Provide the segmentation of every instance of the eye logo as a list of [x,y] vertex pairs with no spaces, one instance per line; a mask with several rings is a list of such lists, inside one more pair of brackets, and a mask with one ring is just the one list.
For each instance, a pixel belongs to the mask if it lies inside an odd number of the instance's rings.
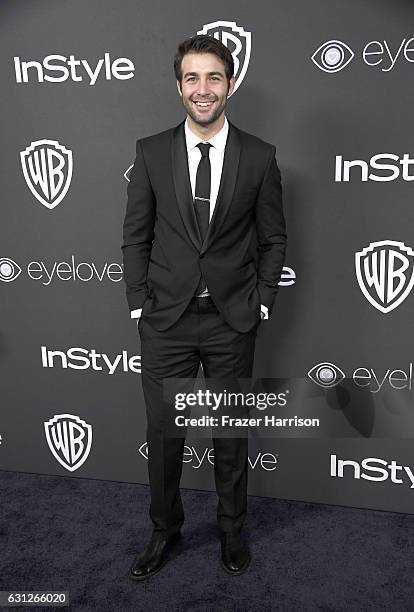
[[144,459],[148,460],[148,449],[147,444],[145,441],[138,449],[140,453],[144,458]]
[[131,171],[133,167],[133,164],[131,164],[126,170],[123,175],[127,182],[130,182],[130,177]]
[[10,282],[14,280],[21,274],[22,270],[18,264],[12,260],[8,258],[0,258],[0,280],[6,282]]
[[329,388],[333,387],[343,380],[345,376],[344,372],[337,366],[331,363],[323,362],[313,367],[308,373],[309,378],[314,382],[320,386],[324,388]]
[[348,65],[355,55],[348,45],[338,40],[331,40],[321,45],[314,53],[311,58],[317,67],[323,71],[329,73],[334,73],[340,71]]

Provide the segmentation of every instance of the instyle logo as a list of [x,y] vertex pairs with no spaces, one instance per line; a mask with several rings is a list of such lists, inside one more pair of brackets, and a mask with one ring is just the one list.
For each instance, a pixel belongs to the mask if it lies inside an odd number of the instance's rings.
[[251,53],[251,32],[245,31],[243,27],[237,26],[236,22],[219,20],[205,25],[196,33],[210,35],[219,40],[228,48],[232,55],[234,64],[234,75],[236,79],[234,91],[231,95],[235,93],[241,84],[246,74],[250,59]]
[[407,297],[411,291],[414,284],[414,252],[412,248],[405,245],[401,242],[389,240],[374,242],[355,254],[355,262],[356,274],[359,286],[366,299],[379,311],[386,314],[398,307]]
[[[56,280],[61,281],[76,281],[87,282],[95,280],[101,282],[108,280],[112,282],[118,282],[122,280],[123,274],[123,269],[122,265],[114,262],[110,263],[106,262],[99,265],[90,262],[76,261],[75,255],[71,255],[70,261],[65,261],[46,263],[43,261],[30,261],[24,268],[25,272],[30,279],[38,281],[43,285],[47,286]],[[23,270],[15,261],[9,258],[4,257],[0,259],[0,281],[6,282],[10,282],[15,280],[19,277]]]
[[[207,465],[214,465],[214,448],[210,447],[205,447],[201,449],[197,450],[195,446],[189,446],[185,445],[184,448],[183,463],[188,465],[193,469],[199,469]],[[277,468],[278,460],[278,454],[274,454],[269,452],[259,452],[253,456],[248,456],[248,465],[251,470],[273,471]],[[139,452],[144,459],[148,460],[148,449],[146,441],[139,448]]]
[[[359,159],[351,160],[344,160],[342,155],[336,155],[335,160],[335,182],[350,182],[352,173],[352,181],[366,182],[370,181],[377,182],[388,182],[396,180],[401,177],[403,181],[409,182],[414,180],[414,174],[410,174],[410,170],[414,162],[409,153],[404,153],[401,158],[397,155],[390,153],[380,153],[372,156],[368,162]],[[380,171],[376,173],[371,170]]]
[[65,351],[55,350],[50,350],[45,346],[41,346],[41,364],[43,368],[56,368],[78,370],[87,370],[89,369],[106,374],[112,375],[116,372],[128,372],[141,373],[141,355],[128,356],[128,352],[125,350],[111,358],[106,354],[97,352],[94,348],[90,349],[75,347],[71,347]]
[[336,454],[331,454],[330,459],[330,476],[334,478],[342,478],[346,477],[356,479],[362,479],[374,482],[383,482],[389,480],[394,484],[402,484],[414,490],[414,475],[412,469],[408,466],[398,465],[397,461],[393,460],[389,462],[380,458],[372,458],[374,457],[365,458],[360,462],[353,460],[338,459]]
[[[381,41],[376,40],[372,40],[365,44],[362,51],[358,52],[364,64],[371,68],[375,68],[383,72],[389,72],[394,69],[397,63],[407,62],[414,63],[414,36],[408,39],[404,38],[400,43],[389,43],[385,40]],[[336,73],[344,69],[357,54],[344,42],[339,40],[329,40],[320,45],[310,58],[314,64],[321,70],[327,73]]]
[[32,142],[24,151],[20,152],[20,156],[23,173],[26,182],[30,190],[37,200],[47,208],[52,209],[56,207],[64,198],[69,188],[72,177],[73,169],[73,162],[72,151],[59,144],[58,141],[44,139]]
[[[386,388],[390,388],[394,390],[407,390],[411,391],[413,388],[413,363],[409,362],[407,370],[399,369],[389,369],[379,372],[373,368],[365,367],[358,367],[352,372],[350,377],[356,386],[363,388],[367,388],[371,393],[376,394]],[[330,362],[322,362],[312,367],[307,374],[312,381],[323,388],[330,388],[335,386],[345,379],[346,375],[341,368]]]
[[71,472],[80,468],[86,460],[90,452],[92,443],[92,427],[85,421],[74,415],[68,414],[55,415],[52,419],[44,423],[45,434],[48,445],[55,459],[66,469]]
[[133,78],[135,68],[133,63],[130,59],[122,57],[112,60],[109,53],[105,52],[103,58],[99,59],[96,63],[91,65],[86,59],[76,59],[74,55],[67,56],[56,54],[52,54],[45,57],[42,61],[32,60],[23,60],[18,56],[13,57],[16,83],[28,83],[31,81],[41,83],[47,82],[52,83],[60,83],[70,79],[74,82],[89,82],[89,85],[95,85],[99,77],[105,80],[110,80],[113,78],[117,80],[127,80]]

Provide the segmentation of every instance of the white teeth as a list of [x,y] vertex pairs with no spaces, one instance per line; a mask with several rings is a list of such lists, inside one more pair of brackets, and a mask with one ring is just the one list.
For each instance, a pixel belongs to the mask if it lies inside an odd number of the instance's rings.
[[199,101],[196,102],[194,103],[200,106],[207,106],[213,103],[211,102],[213,101],[207,102],[197,102]]

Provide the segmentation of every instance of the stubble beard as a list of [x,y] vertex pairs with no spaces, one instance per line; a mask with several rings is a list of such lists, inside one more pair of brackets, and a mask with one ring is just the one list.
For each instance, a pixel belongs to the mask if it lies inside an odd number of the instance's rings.
[[218,119],[225,109],[226,105],[226,98],[224,98],[216,109],[213,109],[209,115],[205,116],[201,114],[197,114],[194,110],[192,101],[183,98],[185,108],[188,114],[195,123],[201,126],[205,126],[209,125],[213,123]]

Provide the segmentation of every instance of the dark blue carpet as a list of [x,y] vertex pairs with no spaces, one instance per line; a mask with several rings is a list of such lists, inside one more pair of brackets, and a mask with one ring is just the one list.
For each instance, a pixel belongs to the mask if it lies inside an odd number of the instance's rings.
[[1,560],[0,589],[5,590],[69,590],[71,598],[71,610],[108,612],[159,611],[224,612],[287,611],[396,612],[414,610],[414,516],[401,514],[277,500],[249,496],[248,522],[244,534],[250,543],[252,562],[246,573],[239,577],[227,576],[220,566],[215,493],[183,489],[182,494],[186,519],[181,552],[156,576],[139,583],[128,580],[129,568],[137,552],[144,547],[152,532],[147,515],[149,491],[147,486],[104,481],[9,472],[0,472],[0,481],[2,492],[0,534]]

